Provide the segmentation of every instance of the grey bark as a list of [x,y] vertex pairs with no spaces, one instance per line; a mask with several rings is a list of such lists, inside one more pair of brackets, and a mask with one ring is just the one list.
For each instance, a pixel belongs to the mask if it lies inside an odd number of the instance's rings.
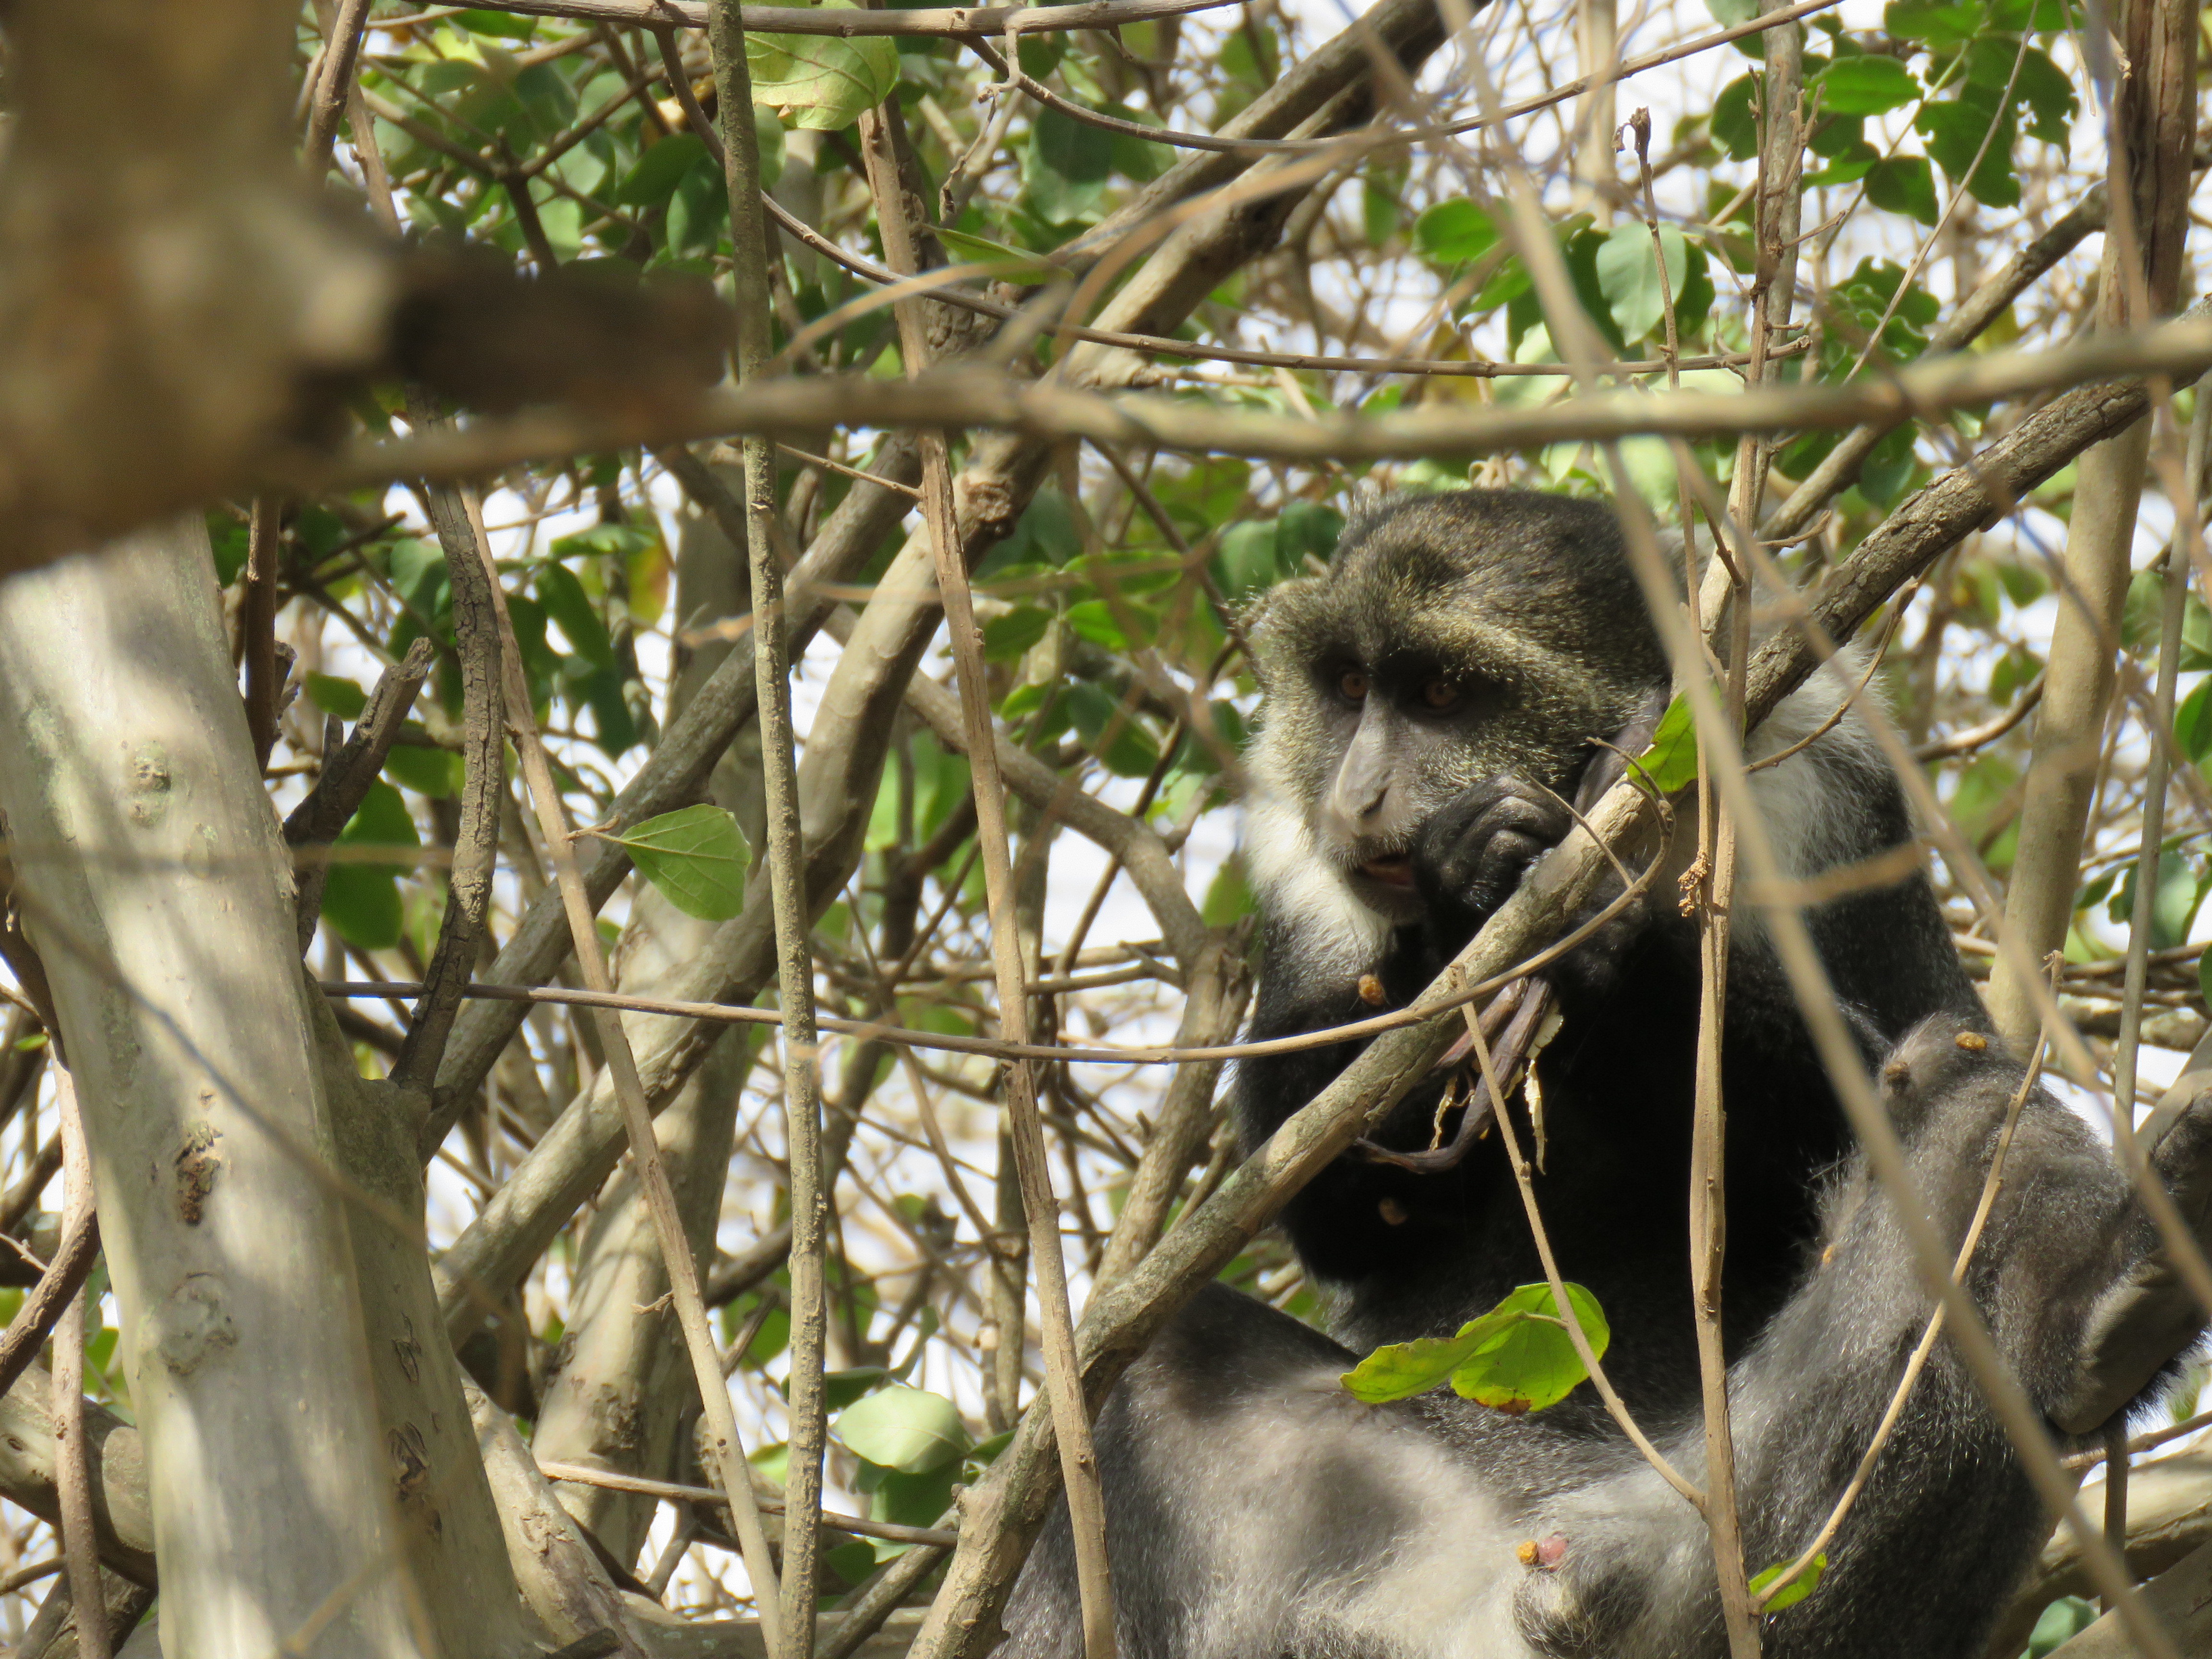
[[[678,1443],[693,1385],[672,1311],[665,1305],[668,1278],[633,1175],[626,1171],[604,1195],[581,1244],[571,1312],[555,1374],[545,1392],[532,1441],[537,1456],[674,1481],[688,1480],[688,1450]],[[741,1087],[751,1058],[749,1033],[728,1029],[714,1045],[700,1071],[678,1094],[659,1125],[661,1145],[695,1258],[711,1261]],[[709,945],[714,925],[684,915],[650,890],[639,893],[613,964],[623,991],[650,996],[673,994],[685,963]],[[687,521],[679,539],[676,611],[683,628],[696,629],[744,614],[749,603],[744,558],[708,516]],[[619,1561],[634,1562],[655,1512],[653,1499],[576,1482],[557,1486],[562,1503]],[[708,793],[737,815],[750,847],[760,847],[762,804],[757,759],[733,742],[711,769]],[[734,653],[731,641],[708,638],[681,657],[669,703],[672,726],[678,722]]]
[[[635,779],[617,796],[603,821],[611,828],[622,827],[698,800],[735,736],[751,721],[756,699],[750,642],[739,640],[708,676]],[[799,653],[836,604],[819,587],[852,579],[913,505],[913,497],[878,485],[857,483],[828,521],[791,578],[787,604],[793,655]],[[434,1110],[425,1131],[425,1159],[465,1109],[527,1013],[527,1005],[473,1001],[456,1019],[438,1075]],[[550,981],[571,950],[568,930],[558,893],[549,887],[537,896],[483,979],[489,982],[537,986]],[[611,842],[591,842],[576,849],[586,891],[593,905],[603,905],[630,869],[628,856]],[[910,435],[888,439],[870,465],[877,474],[908,484],[919,476],[918,449]]]
[[397,1480],[381,1437],[328,1091],[314,1047],[312,998],[299,972],[289,857],[258,775],[230,665],[204,529],[197,518],[145,532],[0,587],[0,799],[20,853],[15,878],[29,937],[44,960],[80,1091],[108,1260],[121,1309],[125,1363],[144,1437],[168,1651],[183,1654],[265,1652],[321,1622],[319,1654],[404,1656],[422,1650],[402,1573],[392,1571]]
[[[87,1449],[90,1461],[94,1522],[102,1559],[110,1568],[149,1588],[155,1583],[153,1527],[139,1431],[95,1403],[88,1401],[84,1409]],[[52,1394],[43,1369],[33,1366],[20,1386],[0,1397],[0,1497],[52,1523],[58,1517],[52,1425],[45,1401]]]
[[[685,1402],[693,1397],[691,1374],[666,1299],[669,1279],[632,1171],[625,1170],[605,1194],[586,1233],[576,1272],[571,1314],[553,1377],[545,1391],[532,1443],[539,1457],[675,1481],[688,1480],[688,1450],[679,1443]],[[751,1058],[747,1032],[728,1028],[659,1121],[659,1139],[695,1258],[711,1261],[741,1087]],[[714,930],[650,894],[640,897],[619,951],[619,981],[625,993],[662,995]],[[560,1486],[561,1501],[621,1562],[635,1561],[654,1513],[653,1499],[579,1483]]]

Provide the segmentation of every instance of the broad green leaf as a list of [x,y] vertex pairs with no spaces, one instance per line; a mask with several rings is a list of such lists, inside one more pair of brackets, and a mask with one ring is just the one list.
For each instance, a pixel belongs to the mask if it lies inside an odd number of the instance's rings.
[[[679,133],[661,140],[647,150],[616,187],[612,198],[617,205],[653,207],[666,204],[685,176],[696,168],[714,167],[702,143],[695,134]],[[713,169],[719,179],[720,169]]]
[[1577,296],[1594,326],[1621,356],[1627,356],[1627,343],[1615,322],[1603,289],[1597,266],[1598,253],[1608,244],[1608,237],[1589,227],[1587,215],[1578,215],[1561,229],[1577,227],[1562,238],[1562,252]]
[[945,1397],[903,1384],[892,1384],[858,1401],[838,1415],[834,1425],[838,1438],[859,1456],[883,1468],[913,1475],[936,1469],[966,1453],[972,1443],[957,1407]]
[[1924,224],[1934,225],[1940,217],[1931,167],[1924,156],[1900,156],[1881,161],[1870,167],[1865,177],[1867,199],[1881,209],[1905,213]]
[[[747,32],[745,53],[755,102],[787,112],[802,131],[838,131],[852,124],[861,111],[880,103],[896,87],[900,77],[896,49],[891,40],[878,36],[850,39]],[[851,0],[823,0],[823,5],[851,7]]]
[[[1383,1403],[1419,1395],[1449,1379],[1462,1395],[1513,1413],[1543,1408],[1561,1400],[1588,1376],[1560,1320],[1548,1284],[1520,1286],[1491,1310],[1448,1338],[1429,1338],[1379,1347],[1340,1379],[1348,1391],[1368,1403]],[[1564,1288],[1595,1354],[1601,1357],[1609,1344],[1609,1328],[1595,1298],[1584,1287],[1570,1283]]]
[[[1707,9],[1716,21],[1727,27],[1749,21],[1766,9],[1761,0],[1707,0]],[[1759,33],[1738,38],[1733,44],[1738,52],[1753,58],[1763,58],[1764,36]]]
[[868,1365],[827,1373],[823,1379],[825,1408],[830,1412],[838,1412],[855,1403],[872,1389],[885,1382],[891,1374],[884,1366]]
[[2071,82],[2045,52],[2031,47],[2021,60],[2014,94],[2033,117],[2027,127],[2028,135],[2045,142],[2063,146],[2069,143],[2071,118],[2078,109],[2078,101]]
[[1497,245],[1500,234],[1490,215],[1473,202],[1462,198],[1439,202],[1421,213],[1414,222],[1413,238],[1415,249],[1424,258],[1443,265],[1457,266],[1476,258]]
[[948,252],[960,260],[985,265],[991,278],[1032,287],[1068,276],[1068,270],[1044,258],[978,236],[941,227],[935,233]]
[[347,721],[358,720],[366,705],[367,696],[360,684],[349,678],[310,672],[304,675],[305,690],[310,700],[326,713]]
[[458,796],[465,782],[465,763],[461,754],[441,748],[398,742],[389,750],[383,770],[395,781],[427,796],[442,799]]
[[986,623],[981,632],[986,659],[1005,662],[1019,657],[1042,638],[1051,624],[1051,613],[1036,607],[1021,606]]
[[1225,928],[1255,910],[1255,902],[1239,857],[1233,855],[1221,863],[1204,896],[1200,909],[1201,916],[1210,928]]
[[1358,1398],[1370,1404],[1386,1403],[1421,1394],[1444,1382],[1472,1351],[1477,1335],[1486,1328],[1489,1316],[1464,1326],[1460,1333],[1449,1338],[1425,1338],[1378,1347],[1340,1378],[1346,1389]]
[[1596,252],[1596,270],[1601,287],[1612,315],[1624,338],[1633,343],[1663,329],[1666,300],[1682,294],[1688,270],[1688,252],[1681,232],[1670,223],[1660,226],[1657,237],[1664,252],[1665,288],[1662,293],[1660,258],[1655,252],[1651,230],[1645,224],[1630,220],[1616,227]]
[[398,945],[404,931],[404,912],[394,872],[414,867],[413,850],[420,846],[419,834],[398,789],[380,781],[372,785],[360,808],[338,836],[339,848],[392,848],[405,850],[403,855],[388,861],[334,860],[327,873],[320,912],[343,939],[362,950],[390,949]]
[[1713,140],[1721,144],[1733,160],[1748,160],[1758,154],[1758,122],[1753,108],[1757,89],[1754,78],[1748,75],[1739,77],[1722,88],[1715,102],[1708,122]]
[[[1152,737],[1133,714],[1122,710],[1118,699],[1106,690],[1089,682],[1077,681],[1067,684],[1066,701],[1074,725],[1087,747],[1115,775],[1130,777],[1147,776],[1159,757]],[[1071,610],[1071,626],[1077,620]]]
[[335,863],[327,873],[319,913],[344,941],[363,951],[392,949],[398,944],[404,929],[404,907],[394,877],[388,871]]
[[2087,1629],[2099,1618],[2096,1606],[2080,1597],[2066,1596],[2051,1603],[2043,1612],[2033,1631],[2022,1659],[2045,1659],[2073,1637]]
[[1915,128],[1927,138],[1929,153],[1954,183],[1963,179],[1971,195],[1988,206],[2013,206],[2020,201],[2020,186],[2011,162],[2017,121],[2010,106],[2000,106],[2000,89],[1970,84],[1961,88],[1957,98],[1923,105],[1915,118]]
[[725,921],[735,916],[743,907],[750,853],[732,815],[723,808],[702,803],[650,819],[611,837],[627,850],[640,872],[671,902],[687,915],[709,921]]
[[1696,781],[1698,756],[1694,719],[1686,696],[1677,695],[1667,708],[1655,732],[1652,743],[1639,760],[1648,781],[1663,794],[1671,794]]
[[1211,564],[1215,579],[1224,596],[1233,603],[1275,585],[1286,573],[1280,558],[1279,526],[1273,520],[1235,523],[1222,533]]
[[[1113,170],[1134,181],[1146,183],[1164,173],[1172,163],[1175,152],[1172,147],[1117,132],[1109,135]],[[1105,113],[1140,126],[1164,127],[1164,123],[1150,112],[1115,102],[1107,104]]]
[[1921,95],[1921,88],[1909,70],[1895,58],[1886,56],[1860,56],[1837,59],[1814,78],[1813,85],[1820,90],[1822,108],[1835,114],[1861,117],[1881,113],[1910,104]]
[[452,21],[476,34],[522,40],[532,39],[538,20],[529,16],[520,16],[497,10],[472,9],[459,12]]
[[556,562],[545,566],[538,572],[533,591],[550,617],[558,623],[574,653],[596,667],[606,668],[614,665],[614,648],[605,623],[591,601],[576,574]]
[[[1765,1613],[1777,1613],[1802,1601],[1816,1589],[1826,1570],[1828,1559],[1825,1552],[1817,1553],[1795,1577],[1775,1591],[1765,1605]],[[1753,1595],[1759,1595],[1778,1583],[1790,1565],[1785,1561],[1766,1568],[1752,1579],[1749,1587]]]
[[2202,764],[2212,752],[2212,679],[2206,679],[2193,690],[2174,713],[2174,732],[2176,741],[2192,763]]
[[1892,36],[1951,46],[1970,40],[1980,29],[1983,19],[1978,8],[1946,0],[1893,0],[1885,9],[1885,28]]
[[1112,135],[1048,106],[1037,110],[1028,144],[1024,147],[1022,166],[1025,198],[1033,212],[1053,224],[1064,224],[1092,216],[1100,206],[1113,164]]
[[1299,574],[1308,555],[1326,562],[1333,556],[1344,524],[1343,515],[1334,507],[1311,501],[1296,501],[1285,504],[1277,521],[1276,556],[1279,568],[1285,576]]
[[1126,651],[1131,643],[1114,608],[1103,599],[1088,599],[1069,606],[1066,615],[1067,626],[1079,636],[1110,651]]
[[[1519,1286],[1477,1325],[1486,1326],[1466,1358],[1450,1376],[1455,1393],[1510,1414],[1546,1408],[1563,1399],[1589,1376],[1547,1284]],[[1609,1343],[1609,1328],[1594,1295],[1571,1282],[1563,1287],[1594,1355],[1601,1358]]]

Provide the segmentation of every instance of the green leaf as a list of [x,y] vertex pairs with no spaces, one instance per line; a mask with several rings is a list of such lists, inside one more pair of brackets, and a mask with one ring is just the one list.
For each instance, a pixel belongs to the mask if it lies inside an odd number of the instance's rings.
[[2020,199],[2020,185],[2011,163],[2016,120],[2010,106],[2000,106],[2000,89],[1969,84],[1954,99],[1924,105],[1915,118],[1915,127],[1927,138],[1929,152],[1954,183],[1964,178],[1967,190],[1978,201],[1992,206],[2014,206]]
[[1089,599],[1069,606],[1066,615],[1067,624],[1077,635],[1110,651],[1126,651],[1131,644],[1113,607],[1103,599]]
[[515,15],[498,10],[471,9],[460,12],[451,20],[474,34],[524,40],[532,39],[538,20],[533,17]]
[[1031,287],[1068,276],[1068,270],[1044,258],[979,236],[941,227],[935,233],[948,252],[960,260],[985,265],[991,278]]
[[1657,726],[1651,744],[1639,759],[1643,770],[1662,794],[1671,794],[1693,782],[1697,775],[1698,753],[1694,719],[1686,696],[1679,695],[1673,699]]
[[352,679],[310,672],[304,675],[305,690],[310,700],[326,713],[349,722],[358,720],[366,706],[367,696],[362,687]]
[[906,1474],[920,1474],[940,1468],[966,1452],[972,1443],[956,1405],[942,1396],[902,1384],[893,1384],[866,1396],[845,1409],[835,1420],[836,1433],[848,1448],[872,1464]]
[[1490,215],[1469,199],[1455,198],[1436,204],[1421,213],[1415,222],[1412,236],[1415,250],[1422,257],[1443,266],[1458,266],[1479,257],[1497,245],[1500,234]]
[[1022,161],[1024,195],[1030,210],[1054,225],[1084,219],[1099,209],[1113,165],[1112,136],[1048,106],[1038,110]]
[[550,617],[559,624],[575,653],[596,667],[611,667],[616,660],[612,642],[605,625],[575,573],[556,562],[542,568],[533,585],[536,596]]
[[[1511,1414],[1543,1409],[1562,1400],[1589,1376],[1547,1283],[1519,1287],[1476,1324],[1487,1326],[1450,1379],[1458,1395]],[[1563,1288],[1594,1354],[1601,1358],[1609,1344],[1609,1328],[1595,1297],[1583,1287],[1569,1282]]]
[[[1765,1605],[1766,1613],[1777,1613],[1803,1600],[1816,1589],[1827,1565],[1826,1553],[1820,1551],[1793,1578],[1775,1591]],[[1785,1561],[1766,1568],[1752,1579],[1749,1587],[1753,1595],[1759,1595],[1778,1583],[1790,1565]]]
[[363,803],[337,838],[339,848],[388,847],[406,849],[405,855],[390,861],[334,861],[327,872],[320,913],[345,941],[362,950],[391,949],[398,944],[404,928],[404,914],[393,870],[412,870],[420,841],[415,823],[398,790],[380,781],[372,784]]
[[1753,107],[1757,90],[1753,76],[1747,75],[1730,82],[1721,90],[1712,109],[1709,124],[1712,137],[1734,160],[1748,160],[1758,154],[1758,121]]
[[1333,556],[1345,521],[1341,513],[1325,504],[1296,500],[1285,504],[1277,521],[1276,553],[1278,566],[1285,575],[1298,574],[1309,555],[1326,563]]
[[[1724,27],[1734,27],[1758,16],[1765,9],[1761,0],[1707,0],[1707,9],[1713,18]],[[1733,45],[1739,52],[1753,58],[1763,58],[1764,35],[1754,33],[1737,39]]]
[[2191,762],[2201,765],[2212,752],[2212,679],[2207,679],[2192,690],[2174,714],[2174,733],[2177,743]]
[[1234,603],[1273,586],[1287,574],[1280,557],[1279,526],[1275,520],[1257,520],[1234,524],[1223,532],[1210,565],[1224,597]]
[[1948,0],[1893,0],[1885,9],[1885,30],[1893,36],[1943,45],[1956,45],[1972,40],[1980,28],[1983,21],[1977,8]]
[[986,623],[981,631],[986,659],[1005,661],[1018,658],[1042,638],[1051,624],[1051,613],[1033,606],[1021,606]]
[[2087,1629],[2099,1618],[2095,1606],[2082,1598],[2065,1595],[2045,1607],[2034,1628],[2022,1659],[2044,1659],[2071,1638]]
[[1822,108],[1836,114],[1861,117],[1882,113],[1911,103],[1921,96],[1922,88],[1909,70],[1896,59],[1887,56],[1863,56],[1838,58],[1813,78],[1813,85],[1820,91]]
[[[612,199],[617,205],[653,207],[666,204],[687,174],[696,168],[713,168],[703,143],[694,134],[683,133],[666,137],[647,149],[615,188]],[[720,170],[714,169],[717,179]]]
[[2033,117],[2027,128],[2029,135],[2041,141],[2063,146],[2069,143],[2071,118],[2079,107],[2072,83],[2044,52],[2030,47],[2021,62],[2014,94]]
[[1662,329],[1666,298],[1682,295],[1688,270],[1688,249],[1680,231],[1670,223],[1660,226],[1657,237],[1664,252],[1665,288],[1662,294],[1660,258],[1655,253],[1652,234],[1646,225],[1631,220],[1616,227],[1596,252],[1596,269],[1600,285],[1614,320],[1625,339],[1633,343]]
[[[1172,163],[1175,150],[1167,144],[1150,142],[1119,132],[1109,134],[1113,170],[1134,181],[1146,183],[1164,173]],[[1135,125],[1164,128],[1164,123],[1150,112],[1116,102],[1108,104],[1105,113]]]
[[888,1379],[891,1374],[884,1366],[869,1365],[827,1373],[823,1379],[825,1408],[830,1412],[839,1412],[854,1404]]
[[1386,1403],[1422,1394],[1446,1381],[1473,1349],[1473,1335],[1484,1327],[1486,1321],[1478,1319],[1449,1338],[1425,1338],[1378,1347],[1340,1378],[1346,1389],[1359,1400],[1370,1404]]
[[1900,156],[1876,162],[1865,176],[1867,198],[1877,207],[1888,210],[1905,213],[1919,222],[1932,226],[1938,221],[1939,214],[1932,169],[1926,157]]
[[[898,55],[893,41],[882,36],[852,39],[746,32],[745,53],[755,101],[788,113],[801,131],[838,131],[852,124],[861,111],[882,102],[896,86],[899,77]],[[850,0],[821,0],[823,5],[853,9]]]
[[723,808],[702,803],[649,819],[611,839],[625,848],[640,872],[672,903],[686,915],[719,922],[734,917],[743,907],[749,850],[732,814]]
[[[1341,1378],[1347,1390],[1368,1403],[1382,1403],[1418,1395],[1449,1379],[1461,1395],[1515,1414],[1550,1406],[1564,1397],[1588,1375],[1559,1317],[1548,1284],[1519,1286],[1492,1310],[1448,1338],[1429,1338],[1379,1347]],[[1609,1327],[1595,1298],[1584,1287],[1570,1283],[1564,1289],[1595,1354],[1601,1358],[1609,1343]]]
[[1116,775],[1141,778],[1149,775],[1159,755],[1150,734],[1132,714],[1121,709],[1119,700],[1109,691],[1090,682],[1076,681],[1066,687],[1066,703],[1074,725],[1087,747]]
[[386,775],[404,787],[429,797],[445,799],[458,796],[465,781],[465,768],[462,755],[442,748],[398,743],[389,751],[383,769]]

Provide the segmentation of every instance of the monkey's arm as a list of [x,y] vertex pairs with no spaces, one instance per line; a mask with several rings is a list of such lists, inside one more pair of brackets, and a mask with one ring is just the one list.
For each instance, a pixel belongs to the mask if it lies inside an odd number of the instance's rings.
[[[1774,1659],[1898,1651],[1937,1659],[1978,1654],[2005,1597],[2047,1533],[2047,1517],[1992,1410],[1948,1339],[1939,1339],[1869,1480],[1826,1553],[1828,1567],[1811,1595],[1767,1620],[1762,1649]],[[1752,1351],[1732,1368],[1730,1392],[1747,1569],[1751,1573],[1793,1559],[1818,1535],[1871,1442],[1932,1311],[1897,1214],[1860,1161],[1831,1196],[1822,1258]],[[2002,1186],[1969,1271],[1968,1287],[2012,1371],[2045,1413],[2057,1411],[2074,1388],[2090,1311],[2152,1243],[2148,1224],[2106,1151],[2072,1114],[2040,1094],[2028,1099],[2008,1150]],[[1576,1494],[1550,1521],[1568,1543],[1558,1571],[1530,1573],[1518,1593],[1524,1628],[1586,1632],[1606,1608],[1630,1610],[1605,1633],[1620,1653],[1720,1653],[1719,1613],[1702,1519],[1640,1466]],[[1905,1137],[1911,1170],[1941,1234],[1955,1250],[1978,1200],[2020,1068],[1994,1053],[1957,1047],[1964,1021],[1931,1020],[1898,1049],[1883,1072],[1887,1104]],[[2200,1157],[2212,1102],[2200,1103],[2186,1131],[2161,1142],[2160,1175],[2172,1185],[2190,1172],[2166,1165]],[[1702,1480],[1702,1432],[1692,1426],[1670,1450],[1679,1467]]]

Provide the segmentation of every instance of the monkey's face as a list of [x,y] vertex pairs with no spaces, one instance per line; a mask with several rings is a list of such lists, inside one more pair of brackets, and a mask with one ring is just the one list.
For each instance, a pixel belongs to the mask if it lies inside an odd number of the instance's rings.
[[1517,493],[1473,492],[1395,503],[1349,529],[1328,574],[1278,586],[1251,618],[1250,631],[1266,700],[1253,768],[1262,787],[1302,815],[1313,847],[1367,907],[1396,924],[1419,919],[1410,851],[1428,817],[1469,787],[1504,775],[1567,793],[1598,739],[1624,725],[1650,686],[1666,684],[1664,660],[1622,557],[1609,510],[1593,503]]

